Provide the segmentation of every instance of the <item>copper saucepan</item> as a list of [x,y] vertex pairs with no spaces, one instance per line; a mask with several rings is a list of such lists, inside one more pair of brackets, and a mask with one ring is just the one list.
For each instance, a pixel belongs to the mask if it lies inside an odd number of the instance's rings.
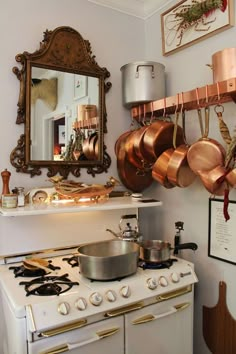
[[145,171],[146,167],[147,169],[145,162],[144,157],[136,154],[135,145],[139,144],[140,136],[140,131],[142,135],[142,133],[145,127],[140,127],[139,129],[132,131],[132,133],[128,136],[127,136],[125,144],[125,151],[127,155],[127,160],[140,171]]
[[205,132],[201,138],[196,142],[191,145],[188,151],[187,156],[188,163],[191,169],[194,173],[198,175],[200,170],[202,172],[204,171],[208,171],[213,169],[219,165],[223,166],[225,157],[225,149],[220,143],[215,140],[208,137],[209,129],[209,107],[205,107]]
[[153,159],[145,148],[144,143],[144,136],[146,132],[149,127],[149,125],[144,125],[146,126],[143,126],[135,133],[133,141],[133,145],[134,151],[139,160],[141,161],[144,167],[148,169],[151,168],[153,161]]
[[120,145],[125,138],[130,135],[132,131],[127,131],[123,133],[117,138],[117,139],[115,143],[114,149],[116,157],[117,157],[118,153],[119,153]]
[[95,132],[93,133],[84,140],[82,145],[83,153],[86,157],[87,159],[91,159],[91,157],[94,158],[90,155],[93,155],[93,151],[91,154],[92,148],[93,143],[94,145],[94,140],[96,139],[97,135],[97,133]]
[[199,171],[199,176],[205,188],[212,194],[219,196],[223,196],[226,189],[229,189],[229,185],[226,178],[229,171],[224,167],[220,165],[217,166],[211,170],[207,171]]
[[236,168],[234,168],[230,170],[228,174],[227,174],[225,178],[228,183],[230,187],[235,188],[236,188]]
[[167,169],[170,159],[174,152],[174,148],[170,148],[166,150],[157,158],[157,159],[152,168],[152,177],[167,189],[170,189],[176,186],[172,183],[168,180],[167,175]]
[[133,192],[140,192],[151,185],[153,181],[152,177],[151,172],[146,172],[142,174],[137,173],[137,168],[130,163],[127,158],[127,155],[125,151],[125,146],[127,136],[128,138],[128,133],[125,138],[124,136],[119,142],[117,149],[117,167],[118,173],[120,180],[124,186]]
[[[151,124],[146,130],[144,135],[143,140],[144,147],[147,152],[149,156],[150,161],[155,162],[158,157],[166,150],[173,147],[173,140],[174,124],[171,122],[160,120]],[[178,126],[176,136],[176,145],[178,146],[184,143],[182,128]]]
[[169,182],[179,187],[187,187],[193,183],[197,175],[190,169],[187,158],[187,154],[189,149],[189,144],[188,146],[186,142],[185,127],[185,113],[182,109],[181,115],[182,113],[182,122],[183,134],[185,143],[180,145],[176,148],[176,128],[174,131],[173,144],[175,148],[174,152],[171,155],[168,163],[167,170],[167,177]]
[[175,184],[173,183],[168,179],[167,172],[170,160],[174,152],[174,148],[173,146],[176,146],[176,141],[178,126],[179,113],[176,109],[175,116],[175,122],[173,132],[172,141],[172,147],[169,148],[160,154],[153,166],[152,171],[152,175],[155,180],[156,180],[166,188],[171,188],[175,187]]

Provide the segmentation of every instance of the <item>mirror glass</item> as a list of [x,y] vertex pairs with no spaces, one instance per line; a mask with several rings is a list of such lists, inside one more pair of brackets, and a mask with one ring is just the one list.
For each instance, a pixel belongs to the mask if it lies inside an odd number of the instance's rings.
[[[71,161],[78,160],[83,153],[89,160],[89,154],[86,150],[86,140],[99,132],[99,123],[98,119],[99,113],[99,82],[98,78],[90,76],[69,73],[55,70],[49,70],[44,68],[32,67],[31,77],[32,84],[31,88],[30,127],[31,144],[30,151],[30,160]],[[72,139],[74,147],[73,152],[70,157],[69,150]]]
[[79,32],[69,27],[59,27],[52,31],[46,30],[39,49],[32,53],[26,51],[16,56],[16,61],[22,65],[21,69],[14,67],[13,71],[20,82],[20,88],[16,124],[24,124],[25,129],[10,157],[11,162],[18,172],[28,173],[32,176],[40,175],[43,167],[48,168],[47,176],[52,177],[58,173],[66,178],[70,172],[75,176],[80,176],[80,168],[87,168],[87,172],[94,177],[98,173],[106,172],[111,163],[110,157],[107,153],[103,135],[107,132],[106,124],[107,120],[105,96],[112,84],[105,81],[110,75],[107,69],[98,65],[92,52],[89,40],[83,39]]

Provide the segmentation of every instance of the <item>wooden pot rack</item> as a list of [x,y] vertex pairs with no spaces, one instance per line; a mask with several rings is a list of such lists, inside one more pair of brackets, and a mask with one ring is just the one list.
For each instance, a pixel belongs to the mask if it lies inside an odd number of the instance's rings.
[[207,106],[220,104],[232,101],[236,102],[236,78],[232,78],[227,80],[197,88],[193,90],[180,93],[174,96],[166,97],[165,98],[147,103],[141,104],[132,108],[131,109],[131,116],[136,120],[145,117],[146,115],[149,117],[153,115],[156,116],[162,116],[169,115],[181,110],[192,110]]

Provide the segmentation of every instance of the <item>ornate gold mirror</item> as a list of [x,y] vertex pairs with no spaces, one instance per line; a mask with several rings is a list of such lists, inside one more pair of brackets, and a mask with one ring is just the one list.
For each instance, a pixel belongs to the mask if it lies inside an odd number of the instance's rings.
[[83,39],[79,33],[70,27],[59,27],[52,31],[46,30],[39,49],[32,53],[24,52],[16,56],[16,61],[22,65],[21,70],[15,66],[13,70],[20,82],[20,89],[16,124],[25,124],[24,134],[20,136],[16,147],[12,152],[10,157],[11,163],[18,172],[28,173],[32,176],[41,174],[41,168],[45,167],[49,169],[47,174],[50,178],[58,173],[65,178],[71,173],[79,178],[81,168],[87,168],[87,172],[93,176],[106,171],[112,162],[104,144],[104,135],[107,131],[106,124],[107,120],[105,100],[105,95],[111,87],[111,83],[106,81],[110,74],[107,69],[99,66],[96,62],[91,50],[90,42]]

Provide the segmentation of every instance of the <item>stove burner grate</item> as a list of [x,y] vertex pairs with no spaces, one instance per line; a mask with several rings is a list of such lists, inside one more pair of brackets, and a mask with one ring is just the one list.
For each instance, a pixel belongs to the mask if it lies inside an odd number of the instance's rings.
[[173,263],[177,261],[177,259],[172,258],[170,259],[159,263],[151,262],[146,262],[142,260],[139,260],[138,265],[138,266],[144,270],[147,269],[161,269],[170,268],[173,264]]
[[[23,265],[19,265],[21,266],[11,266],[10,265],[9,270],[13,270],[15,277],[36,277],[43,276],[47,274],[45,270],[40,268],[31,269],[27,268]],[[51,260],[49,260],[48,263],[49,263],[47,267],[50,270],[60,270],[61,268],[53,265]]]
[[63,274],[65,275],[57,276],[43,276],[32,280],[28,282],[27,281],[23,281],[19,283],[19,285],[23,285],[25,286],[26,296],[32,295],[41,296],[48,296],[57,295],[57,296],[69,290],[75,285],[79,285],[79,283],[77,282],[73,282],[68,278],[68,274]]
[[66,258],[66,257],[61,260],[65,261],[70,265],[72,266],[70,267],[78,267],[79,265],[79,263],[78,256],[72,256],[68,258]]

